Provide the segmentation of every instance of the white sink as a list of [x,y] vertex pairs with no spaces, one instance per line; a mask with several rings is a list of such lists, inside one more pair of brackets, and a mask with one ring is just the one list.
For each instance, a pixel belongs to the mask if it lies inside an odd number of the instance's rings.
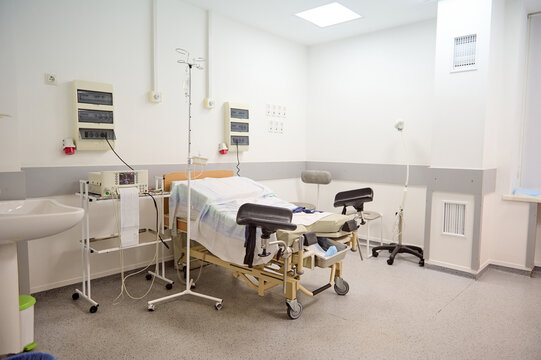
[[0,273],[5,275],[0,283],[0,319],[2,319],[2,326],[0,326],[0,358],[4,354],[20,352],[25,344],[21,344],[20,333],[19,300],[17,254],[17,241],[42,238],[62,232],[71,228],[81,221],[84,215],[84,209],[64,205],[52,199],[29,199],[13,201],[0,201]]
[[71,228],[81,221],[84,214],[84,209],[64,205],[52,199],[25,199],[27,200],[0,201],[0,244],[5,243],[42,238],[62,232]]

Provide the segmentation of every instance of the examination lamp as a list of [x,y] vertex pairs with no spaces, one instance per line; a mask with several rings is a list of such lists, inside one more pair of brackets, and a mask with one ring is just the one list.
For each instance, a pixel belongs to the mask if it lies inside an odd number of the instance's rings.
[[398,253],[406,253],[411,254],[419,258],[419,265],[424,267],[424,253],[422,248],[412,245],[403,245],[402,238],[403,240],[403,234],[404,210],[405,204],[409,181],[409,161],[404,136],[404,129],[405,125],[404,120],[399,118],[395,121],[394,128],[399,131],[401,136],[404,156],[406,164],[406,178],[401,203],[397,212],[396,213],[396,219],[395,228],[397,232],[398,242],[387,245],[378,246],[372,249],[372,253],[373,257],[378,257],[378,251],[386,250],[392,253],[387,261],[388,265],[392,265],[394,261],[395,257]]

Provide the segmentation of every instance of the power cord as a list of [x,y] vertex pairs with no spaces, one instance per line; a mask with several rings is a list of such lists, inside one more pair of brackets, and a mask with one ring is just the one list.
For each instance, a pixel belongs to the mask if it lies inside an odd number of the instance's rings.
[[102,135],[102,136],[106,141],[110,148],[117,157],[126,165],[129,169],[134,170],[133,167],[132,167],[125,162],[116,152],[110,143],[106,135]]
[[237,166],[236,164],[237,171],[237,176],[240,176],[240,166],[239,153],[238,140],[235,141],[236,147]]
[[[148,289],[142,296],[138,297],[132,295],[129,292],[126,285],[126,281],[128,278],[141,273],[145,271],[152,265],[157,261],[159,250],[159,243],[156,242],[155,251],[154,256],[147,266],[135,272],[125,276],[124,264],[123,247],[121,246],[119,251],[120,255],[121,275],[121,288],[120,292],[117,297],[113,301],[113,305],[117,305],[120,303],[119,299],[123,298],[124,291],[128,297],[135,300],[139,300],[147,296],[150,292],[152,288],[154,283],[155,277],[152,277],[152,281]],[[116,204],[113,204],[114,214],[115,220],[119,234],[121,232],[120,225],[117,212],[118,210]],[[118,198],[112,200],[117,200],[118,204],[120,202]],[[157,239],[160,232],[157,232]]]

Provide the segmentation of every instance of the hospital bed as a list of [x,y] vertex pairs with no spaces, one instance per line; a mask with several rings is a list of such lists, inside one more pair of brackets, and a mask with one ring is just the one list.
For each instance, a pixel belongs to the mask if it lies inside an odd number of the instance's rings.
[[[281,218],[285,223],[265,232],[265,226],[260,222],[253,222],[258,210],[261,219],[267,210],[267,216],[272,216],[273,209],[285,209],[290,215],[296,206],[279,198],[266,187],[247,178],[233,177],[233,171],[209,171],[192,174],[191,186],[191,239],[198,243],[191,247],[191,258],[230,269],[234,276],[243,280],[262,297],[267,290],[281,285],[286,302],[288,316],[293,320],[301,316],[303,306],[297,299],[298,290],[309,296],[314,296],[331,287],[340,295],[345,295],[349,290],[349,284],[342,279],[343,271],[342,261],[348,249],[357,247],[356,223],[347,215],[319,212],[309,214],[301,211],[290,216],[292,226],[287,225],[287,215]],[[169,212],[166,217],[173,234],[185,232],[187,227],[186,210],[186,173],[173,173],[164,175],[165,190],[171,193],[168,206]],[[328,283],[312,291],[301,285],[301,277],[306,269],[314,269],[319,267],[329,269],[330,275]],[[336,247],[336,253],[325,257],[317,247],[318,238],[326,237],[329,244]],[[250,255],[246,250],[249,228],[253,229],[255,242]],[[184,264],[190,263],[185,257],[186,249],[182,249],[174,256]],[[252,207],[247,209],[245,204]]]

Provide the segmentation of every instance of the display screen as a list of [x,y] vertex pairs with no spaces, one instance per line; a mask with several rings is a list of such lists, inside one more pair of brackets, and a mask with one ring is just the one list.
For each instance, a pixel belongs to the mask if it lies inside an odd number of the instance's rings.
[[113,129],[88,129],[80,128],[79,131],[81,139],[90,140],[102,140],[106,138],[109,140],[116,140],[116,137]]
[[78,121],[88,123],[98,123],[113,124],[113,111],[88,110],[84,109],[78,109]]
[[83,103],[99,105],[108,105],[113,106],[113,94],[111,93],[95,91],[86,90],[78,89],[77,92],[77,99],[78,103]]
[[240,109],[232,108],[231,111],[231,118],[244,119],[249,119],[249,110],[245,109]]
[[249,145],[249,137],[247,136],[231,136],[231,146],[239,145],[240,146],[245,146]]
[[249,124],[247,123],[231,122],[231,132],[249,132]]
[[119,178],[119,185],[130,185],[135,184],[135,173],[133,172],[121,172],[117,175],[119,175],[118,180]]

